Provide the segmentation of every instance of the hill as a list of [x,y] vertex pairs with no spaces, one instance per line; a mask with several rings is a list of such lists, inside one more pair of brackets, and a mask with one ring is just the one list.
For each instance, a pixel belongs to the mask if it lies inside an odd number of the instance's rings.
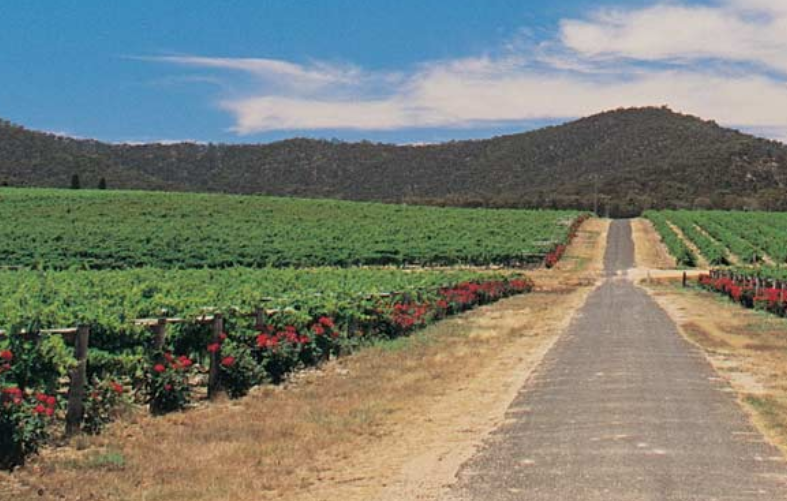
[[600,211],[618,215],[635,214],[646,208],[758,208],[768,210],[787,210],[787,146],[718,126],[713,122],[659,108],[639,108],[610,111],[561,125],[524,133],[483,140],[451,142],[424,146],[399,146],[366,142],[346,143],[301,138],[260,145],[173,144],[124,145],[66,138],[28,130],[6,122],[0,123],[0,183],[16,186],[68,187],[74,174],[78,174],[84,187],[95,187],[103,176],[111,188],[240,193],[472,206],[576,208],[593,208],[597,192]]

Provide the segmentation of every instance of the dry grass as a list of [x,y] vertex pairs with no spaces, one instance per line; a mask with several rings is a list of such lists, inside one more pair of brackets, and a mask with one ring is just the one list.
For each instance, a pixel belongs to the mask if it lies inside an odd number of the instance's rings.
[[650,284],[652,295],[678,324],[688,339],[703,349],[718,372],[729,381],[738,394],[744,407],[764,434],[785,452],[787,452],[787,320],[762,312],[747,310],[716,294],[695,289],[684,289],[674,283]]
[[636,218],[631,221],[632,235],[635,245],[635,260],[636,266],[640,268],[657,269],[674,269],[677,267],[674,259],[669,253],[652,224],[649,220],[642,218]]
[[49,451],[13,476],[0,476],[0,499],[36,499],[160,501],[176,499],[201,500],[326,500],[413,499],[415,488],[420,499],[434,499],[480,440],[503,418],[504,411],[529,373],[558,336],[591,289],[600,271],[608,221],[592,220],[586,223],[557,270],[534,272],[540,291],[500,302],[438,324],[410,338],[375,346],[297,377],[293,383],[281,388],[263,387],[240,401],[217,404],[160,418],[140,414],[124,423],[116,423],[104,436],[91,440],[81,439],[72,447]]

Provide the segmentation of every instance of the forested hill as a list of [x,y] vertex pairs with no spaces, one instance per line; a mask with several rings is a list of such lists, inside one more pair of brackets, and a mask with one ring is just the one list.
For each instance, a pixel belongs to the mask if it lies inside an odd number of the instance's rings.
[[677,114],[665,108],[640,108],[611,111],[558,126],[485,140],[452,142],[423,146],[405,146],[298,139],[258,145],[173,144],[125,145],[73,139],[31,131],[7,122],[0,122],[0,183],[15,186],[69,187],[75,174],[83,188],[95,188],[103,177],[109,188],[158,189],[185,191],[213,191],[460,205],[572,207],[591,208],[598,192],[600,213],[609,208],[613,215],[625,215],[650,207],[691,207],[787,209],[787,145],[737,132],[691,116]]

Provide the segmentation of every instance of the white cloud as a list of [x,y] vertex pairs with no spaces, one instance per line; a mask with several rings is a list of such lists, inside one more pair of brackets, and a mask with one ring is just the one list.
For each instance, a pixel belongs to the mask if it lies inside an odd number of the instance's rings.
[[424,75],[403,92],[387,99],[350,101],[294,99],[277,97],[258,97],[225,102],[223,106],[237,117],[236,133],[247,134],[279,130],[352,128],[357,129],[391,130],[412,127],[457,127],[545,118],[566,118],[586,115],[622,106],[643,106],[667,104],[682,111],[716,119],[723,123],[760,128],[778,127],[786,123],[783,111],[787,109],[787,87],[759,77],[725,77],[711,74],[670,71],[648,73],[623,81],[614,82],[570,76],[545,76],[526,73],[482,76],[476,76],[448,71],[438,71]]
[[189,56],[163,56],[159,57],[146,57],[142,59],[202,68],[233,70],[247,74],[267,83],[296,89],[300,92],[308,92],[338,85],[342,86],[359,84],[362,79],[362,72],[358,68],[348,65],[339,65],[322,62],[317,62],[307,65],[302,65],[280,60],[257,58],[232,58]]
[[671,4],[658,4],[641,10],[601,10],[585,20],[564,20],[561,24],[560,39],[567,48],[588,57],[619,58],[676,63],[690,63],[700,58],[717,59],[724,61],[756,63],[780,72],[787,72],[787,8],[774,1],[762,0],[732,0],[714,7]]
[[511,43],[503,56],[472,57],[428,62],[398,73],[368,71],[354,66],[313,62],[306,64],[264,59],[169,56],[156,60],[202,68],[243,72],[254,80],[250,92],[223,97],[218,105],[235,117],[234,131],[241,135],[277,130],[353,129],[386,130],[421,127],[474,127],[536,119],[572,118],[623,106],[668,105],[678,110],[717,120],[723,124],[748,128],[782,140],[787,134],[787,11],[787,0],[720,0],[711,6],[661,2],[641,9],[600,9],[581,19],[564,19],[553,39],[534,44]]

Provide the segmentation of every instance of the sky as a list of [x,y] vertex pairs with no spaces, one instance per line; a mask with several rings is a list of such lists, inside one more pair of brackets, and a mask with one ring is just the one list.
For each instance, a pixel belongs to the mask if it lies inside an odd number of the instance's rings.
[[133,0],[9,0],[0,2],[0,117],[27,127],[65,135],[117,142],[268,142],[296,136],[404,143],[427,143],[510,133],[563,122],[618,107],[663,105],[769,138],[787,141],[787,0],[461,0]]

